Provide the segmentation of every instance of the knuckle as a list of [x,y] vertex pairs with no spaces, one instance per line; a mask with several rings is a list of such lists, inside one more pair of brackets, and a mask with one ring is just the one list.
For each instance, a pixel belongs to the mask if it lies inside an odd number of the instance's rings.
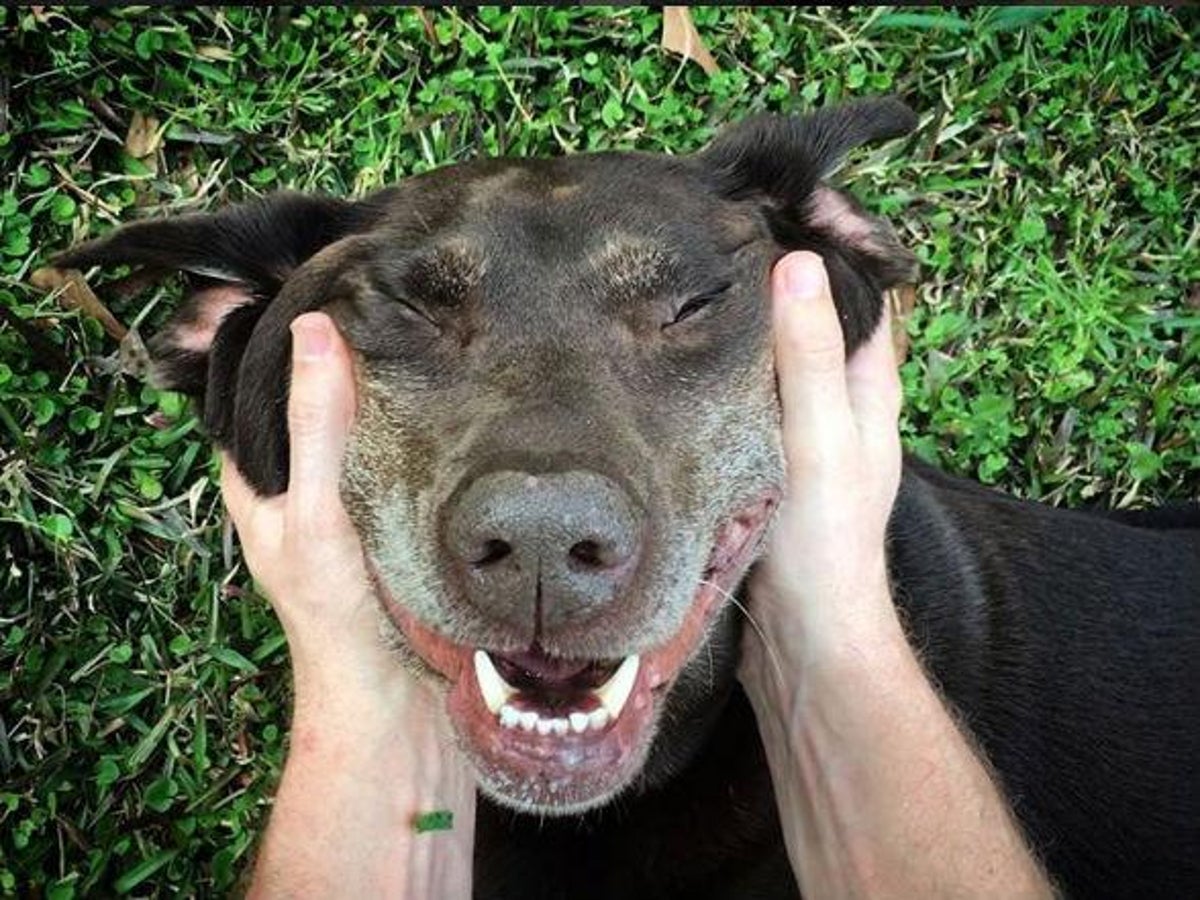
[[845,348],[840,336],[818,333],[804,328],[789,328],[783,336],[782,343],[786,358],[802,371],[829,373],[842,371],[845,366]]
[[853,437],[848,430],[830,422],[820,428],[792,429],[785,430],[785,455],[789,468],[835,473],[840,472],[847,463]]
[[309,437],[319,434],[324,430],[326,422],[326,410],[325,405],[314,399],[304,396],[294,396],[289,406],[289,429],[293,437]]

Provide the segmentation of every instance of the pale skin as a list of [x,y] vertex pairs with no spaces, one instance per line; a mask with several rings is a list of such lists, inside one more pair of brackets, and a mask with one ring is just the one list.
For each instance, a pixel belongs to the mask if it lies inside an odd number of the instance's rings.
[[[295,698],[290,750],[247,895],[251,897],[358,897],[385,898],[466,897],[470,896],[475,800],[474,780],[451,746],[431,688],[400,667],[380,639],[376,602],[358,540],[337,492],[342,459],[355,409],[355,391],[350,353],[326,315],[310,313],[293,324],[293,374],[288,413],[291,442],[289,491],[269,500],[255,496],[229,459],[223,460],[222,489],[250,567],[282,622],[292,658]],[[451,830],[416,833],[413,816],[448,809],[454,816]]]
[[773,272],[775,357],[782,405],[787,478],[784,503],[763,564],[752,574],[752,611],[767,640],[748,629],[740,677],[754,708],[770,766],[789,856],[804,898],[1052,898],[1051,885],[1030,852],[988,770],[931,685],[907,641],[890,595],[884,547],[886,523],[900,483],[901,457],[898,427],[901,393],[888,318],[847,363],[842,334],[819,256],[800,252],[785,258]]
[[[891,600],[884,557],[884,528],[900,482],[899,387],[887,321],[848,364],[821,260],[811,253],[786,256],[773,273],[774,328],[789,481],[770,550],[751,581],[752,610],[766,641],[748,628],[740,676],[754,707],[767,751],[789,855],[804,898],[1042,898],[1053,894],[982,761],[932,687],[906,640]],[[256,498],[227,459],[221,484],[250,568],[281,619],[292,655],[296,700],[289,757],[252,877],[250,897],[470,897],[475,795],[472,776],[453,750],[433,690],[399,667],[379,638],[376,607],[359,544],[338,496],[339,468],[356,407],[351,355],[328,316],[312,312],[296,319],[289,424],[291,435],[291,486],[286,495]],[[455,813],[452,830],[417,835],[412,827],[414,813],[444,809]]]

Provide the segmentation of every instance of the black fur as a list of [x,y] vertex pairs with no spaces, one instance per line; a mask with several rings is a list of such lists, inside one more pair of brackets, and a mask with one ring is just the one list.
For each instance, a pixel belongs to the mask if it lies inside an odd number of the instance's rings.
[[[283,192],[204,214],[136,222],[59,255],[53,264],[64,269],[127,264],[187,274],[194,292],[181,306],[169,326],[149,342],[157,385],[186,393],[197,402],[207,434],[230,451],[250,484],[264,495],[286,490],[288,462],[286,410],[291,318],[334,300],[335,285],[310,272],[304,284],[287,284],[291,275],[322,249],[350,235],[367,232],[385,220],[395,187],[355,203],[324,196]],[[811,249],[824,257],[850,353],[870,334],[882,313],[882,291],[914,277],[915,257],[899,243],[888,225],[867,215],[849,194],[837,193],[872,230],[873,249],[854,245],[810,221],[814,192],[846,153],[863,144],[901,135],[915,127],[917,117],[900,100],[886,98],[863,100],[797,117],[759,115],[724,131],[705,151],[688,161],[665,160],[670,169],[691,171],[705,189],[757,206],[781,250]],[[238,286],[255,301],[225,317],[207,354],[177,345],[173,328],[198,316],[198,297],[204,289],[225,284]],[[459,196],[453,185],[419,216],[421,227],[431,231],[453,211]],[[605,154],[596,159],[615,159],[628,168],[647,166],[646,179],[655,178],[664,159],[627,154]],[[474,164],[476,176],[491,174],[503,161],[484,160]],[[285,284],[294,302],[274,304]],[[246,352],[256,334],[257,353]]]
[[267,301],[276,294],[290,273],[323,247],[366,223],[355,204],[329,197],[283,192],[261,199],[250,201],[209,214],[195,214],[166,219],[143,221],[124,226],[106,236],[67,251],[53,261],[57,267],[82,269],[94,265],[111,265],[117,262],[192,273],[213,279],[245,285],[255,295]]
[[823,257],[840,315],[848,351],[852,352],[873,332],[882,310],[881,293],[894,285],[914,280],[916,258],[899,243],[889,226],[866,215],[852,197],[843,193],[839,196],[871,224],[874,250],[858,246],[813,223],[813,204],[819,186],[848,152],[862,145],[908,134],[916,125],[916,117],[908,107],[894,97],[864,100],[820,110],[803,117],[756,116],[728,130],[714,141],[699,158],[714,189],[728,197],[761,203],[772,233],[782,248],[814,251]]

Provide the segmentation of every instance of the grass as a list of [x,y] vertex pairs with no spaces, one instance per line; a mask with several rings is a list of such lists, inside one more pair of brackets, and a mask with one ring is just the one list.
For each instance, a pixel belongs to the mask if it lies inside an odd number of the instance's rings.
[[[858,155],[844,173],[872,208],[889,216],[922,259],[924,277],[912,323],[904,436],[913,451],[1019,494],[1065,504],[1138,505],[1200,494],[1200,54],[1197,10],[1127,9],[859,10],[695,9],[696,24],[722,69],[713,77],[659,49],[660,14],[622,8],[450,9],[32,9],[0,10],[0,894],[189,896],[227,893],[250,851],[282,760],[287,717],[287,648],[225,532],[209,449],[182,400],[122,372],[116,344],[97,323],[29,285],[29,276],[54,250],[136,215],[206,208],[285,185],[354,195],[446,162],[487,154],[546,154],[625,146],[684,153],[701,145],[719,125],[757,110],[795,110],[867,93],[900,92],[923,114],[920,131],[906,143]],[[171,308],[170,289],[130,297],[99,288],[117,318],[149,334]],[[158,149],[124,143],[135,113],[163,128]]]

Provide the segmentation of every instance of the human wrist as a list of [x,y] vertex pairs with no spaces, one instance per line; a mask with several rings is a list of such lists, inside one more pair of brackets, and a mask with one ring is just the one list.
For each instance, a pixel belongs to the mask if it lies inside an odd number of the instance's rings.
[[[776,651],[786,654],[789,664],[802,666],[831,654],[835,655],[854,645],[896,636],[900,625],[892,598],[886,561],[882,553],[848,569],[843,565],[815,563],[816,572],[796,571],[796,567],[769,561],[753,574],[750,585],[752,612]],[[814,563],[807,561],[804,569],[814,568]]]
[[473,794],[473,783],[455,748],[435,695],[405,672],[403,680],[392,683],[387,691],[330,690],[326,684],[301,679],[296,686],[288,765],[310,766],[324,773],[323,778],[344,777],[359,781],[376,781],[380,789],[396,795],[396,801],[413,803],[413,810],[462,806]]
[[341,602],[341,609],[321,608],[320,604],[330,601],[305,598],[299,593],[291,595],[286,602],[273,601],[287,639],[296,699],[321,698],[330,695],[343,699],[353,695],[361,695],[364,701],[377,700],[382,703],[395,703],[394,694],[403,693],[415,677],[405,667],[400,654],[388,646],[380,631],[380,614],[373,594],[366,590],[361,598]]
[[292,673],[294,718],[309,722],[368,721],[382,726],[394,722],[401,724],[412,717],[428,718],[434,711],[434,699],[428,686],[424,684],[396,658],[382,661],[364,660],[354,647],[337,648],[326,646],[318,653],[292,652]]
[[[397,893],[413,897],[469,896],[476,800],[474,779],[440,722],[433,693],[415,682],[394,694],[329,691],[301,678],[286,763],[255,881],[264,888],[254,896],[295,896],[299,885],[311,896],[379,896]],[[342,848],[335,855],[328,852],[330,846]]]
[[837,693],[854,683],[894,667],[912,654],[889,591],[885,567],[873,571],[864,567],[854,579],[845,580],[820,598],[807,597],[802,609],[786,608],[782,604],[798,605],[799,598],[778,593],[778,587],[761,585],[753,600],[753,610],[766,637],[766,643],[757,635],[747,636],[754,649],[744,654],[740,675],[749,696],[763,715],[780,718],[785,728],[790,728],[803,700],[812,697],[814,691]]

